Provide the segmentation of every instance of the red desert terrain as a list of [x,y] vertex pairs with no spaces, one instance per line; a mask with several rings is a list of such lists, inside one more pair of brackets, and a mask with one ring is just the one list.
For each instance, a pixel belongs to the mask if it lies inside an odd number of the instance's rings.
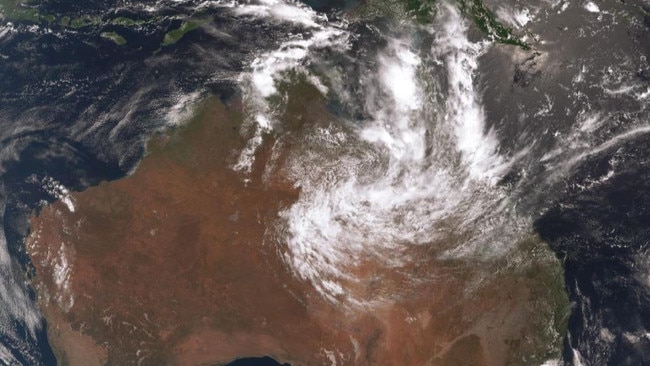
[[[45,207],[31,221],[32,231],[25,244],[37,272],[32,280],[48,323],[50,340],[62,365],[219,365],[237,358],[266,355],[293,365],[537,365],[559,356],[567,307],[559,263],[540,241],[526,241],[508,258],[491,262],[439,259],[434,250],[420,248],[419,261],[403,273],[385,274],[387,281],[372,284],[372,289],[352,289],[372,293],[407,289],[404,296],[372,306],[345,306],[325,299],[307,282],[294,275],[282,258],[282,243],[274,233],[279,212],[293,204],[301,193],[282,171],[289,155],[300,151],[303,136],[318,125],[334,119],[315,90],[305,87],[290,97],[284,118],[286,124],[281,132],[265,135],[248,176],[231,169],[248,140],[240,128],[244,117],[241,102],[224,103],[210,98],[193,120],[171,132],[153,137],[137,170],[128,177],[71,194],[74,210],[60,201]],[[281,139],[282,150],[271,157],[272,146]],[[375,271],[371,261],[358,270]]]

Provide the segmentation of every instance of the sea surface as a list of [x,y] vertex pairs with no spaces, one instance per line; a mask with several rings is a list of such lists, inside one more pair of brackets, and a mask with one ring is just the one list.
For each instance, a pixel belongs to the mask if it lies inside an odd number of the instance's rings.
[[[353,230],[341,230],[334,219],[322,220],[324,207],[334,217],[348,217],[353,229],[396,240],[427,241],[426,233],[437,220],[464,216],[473,226],[458,228],[474,240],[447,253],[450,257],[479,254],[487,256],[507,255],[510,243],[534,232],[541,236],[564,263],[566,286],[573,304],[563,356],[568,365],[638,365],[650,363],[650,109],[650,19],[642,1],[604,4],[559,1],[540,4],[525,1],[492,3],[498,16],[534,44],[532,52],[492,42],[447,4],[433,25],[396,24],[387,18],[361,24],[344,20],[338,9],[358,6],[349,1],[310,1],[305,4],[276,2],[230,3],[215,1],[168,1],[128,3],[105,0],[82,2],[46,1],[37,7],[42,14],[99,19],[98,23],[79,28],[17,20],[0,22],[0,194],[3,224],[0,252],[0,362],[11,365],[57,364],[46,338],[46,329],[24,275],[32,271],[22,245],[28,230],[27,217],[46,203],[66,198],[67,193],[128,175],[143,156],[145,140],[157,131],[173,128],[191,117],[194,106],[208,94],[227,100],[238,95],[252,103],[251,125],[263,132],[276,128],[271,106],[262,101],[275,93],[273,78],[288,70],[299,70],[328,96],[331,111],[349,122],[358,135],[339,140],[378,147],[362,159],[359,154],[339,155],[351,169],[332,172],[340,175],[331,180],[296,170],[305,196],[284,214],[296,254],[287,258],[289,265],[309,269],[298,274],[326,296],[336,296],[345,290],[340,278],[348,250],[326,246],[345,235],[346,242],[360,243]],[[162,45],[165,34],[189,19],[201,20],[201,26],[169,46]],[[389,226],[395,207],[415,217],[408,225]],[[329,234],[318,237],[296,225],[295,217],[313,221],[311,226]],[[100,35],[104,32],[118,32],[128,41],[123,47]],[[307,163],[317,166],[333,160],[331,156],[312,156]],[[385,168],[379,175],[362,168],[377,161]],[[121,17],[137,20],[137,25],[121,25],[111,21]],[[337,130],[314,139],[331,144]],[[243,153],[236,168],[246,174],[247,156]],[[273,364],[269,359],[234,362],[238,364]],[[368,249],[359,244],[351,253],[362,256]],[[432,127],[423,122],[443,117],[444,121]],[[379,255],[388,248],[370,248]]]

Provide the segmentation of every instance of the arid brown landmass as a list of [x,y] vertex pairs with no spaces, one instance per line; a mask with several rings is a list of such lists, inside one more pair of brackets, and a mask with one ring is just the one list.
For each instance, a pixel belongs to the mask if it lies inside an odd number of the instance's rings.
[[[310,285],[294,276],[279,255],[280,247],[267,239],[278,219],[278,212],[292,204],[300,193],[281,171],[287,155],[300,147],[299,136],[334,116],[329,115],[317,90],[302,85],[289,99],[284,136],[266,136],[256,155],[251,175],[245,176],[231,168],[247,139],[240,134],[243,109],[235,102],[225,105],[212,98],[194,120],[167,135],[155,136],[148,146],[148,153],[132,176],[73,194],[74,212],[62,202],[53,203],[32,219],[32,232],[25,244],[38,274],[32,279],[49,326],[49,336],[62,365],[193,365],[222,364],[240,357],[268,355],[293,365],[536,365],[559,355],[566,305],[559,264],[540,241],[526,241],[508,258],[492,262],[440,260],[423,249],[420,262],[412,268],[412,276],[429,278],[400,300],[366,308],[341,307],[324,300]],[[271,147],[281,137],[283,150],[271,159]],[[410,272],[392,282],[409,281]]]

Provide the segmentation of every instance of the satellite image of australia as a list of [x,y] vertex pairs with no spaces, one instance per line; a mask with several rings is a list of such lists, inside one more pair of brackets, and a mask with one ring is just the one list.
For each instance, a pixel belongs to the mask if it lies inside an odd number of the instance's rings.
[[17,366],[641,366],[650,363],[650,0],[0,0],[0,365]]

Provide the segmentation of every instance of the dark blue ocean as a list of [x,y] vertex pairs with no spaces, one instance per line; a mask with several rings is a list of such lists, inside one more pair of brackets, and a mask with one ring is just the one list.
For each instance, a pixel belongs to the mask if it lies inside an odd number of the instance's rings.
[[[255,52],[275,47],[291,28],[258,20],[244,21],[217,7],[198,7],[192,2],[143,1],[138,4],[106,0],[84,2],[62,1],[44,1],[37,6],[39,13],[76,18],[86,16],[101,19],[101,23],[75,29],[65,26],[17,19],[0,21],[0,191],[4,232],[12,264],[0,269],[0,275],[14,280],[5,280],[5,288],[22,288],[34,307],[34,294],[21,279],[21,273],[34,274],[22,245],[28,232],[27,217],[45,203],[55,200],[57,196],[43,187],[44,180],[49,179],[71,190],[83,190],[102,181],[119,179],[131,171],[143,155],[144,141],[155,132],[171,124],[167,111],[188,95],[217,95],[225,100],[238,93],[237,77]],[[604,147],[587,158],[563,180],[561,194],[554,194],[553,203],[538,216],[534,228],[562,261],[572,309],[564,351],[565,362],[577,364],[576,349],[585,365],[650,365],[650,259],[646,270],[640,258],[650,255],[650,140],[647,133],[639,133],[620,143]],[[41,322],[33,336],[25,319],[15,315],[31,312],[20,307],[30,302],[5,302],[0,296],[0,312],[11,307],[7,320],[0,324],[0,342],[10,354],[7,359],[23,365],[56,365],[56,360],[46,338],[47,325]],[[180,42],[164,48],[161,44],[164,34],[180,25],[178,15],[210,19],[211,25],[228,33],[238,34],[245,42],[233,42],[201,29],[186,34]],[[312,0],[307,3],[318,10],[334,14],[338,8],[354,6],[353,2]],[[588,182],[607,173],[614,158],[623,164],[613,177],[601,184],[589,186]],[[234,361],[232,365],[279,365],[268,358]],[[121,47],[99,34],[117,31],[129,40]],[[143,21],[137,27],[113,24],[109,21],[120,17]],[[636,81],[650,85],[650,69],[639,69]],[[619,122],[645,115],[621,112]],[[603,327],[615,336],[614,341],[601,339]],[[502,185],[515,184],[520,178],[513,173]],[[637,36],[648,45],[649,34],[640,32]],[[562,124],[564,120],[557,118],[548,123]],[[601,102],[606,109],[614,101]],[[598,93],[589,99],[597,104]],[[511,142],[503,140],[504,149]],[[492,109],[508,109],[500,105]]]

